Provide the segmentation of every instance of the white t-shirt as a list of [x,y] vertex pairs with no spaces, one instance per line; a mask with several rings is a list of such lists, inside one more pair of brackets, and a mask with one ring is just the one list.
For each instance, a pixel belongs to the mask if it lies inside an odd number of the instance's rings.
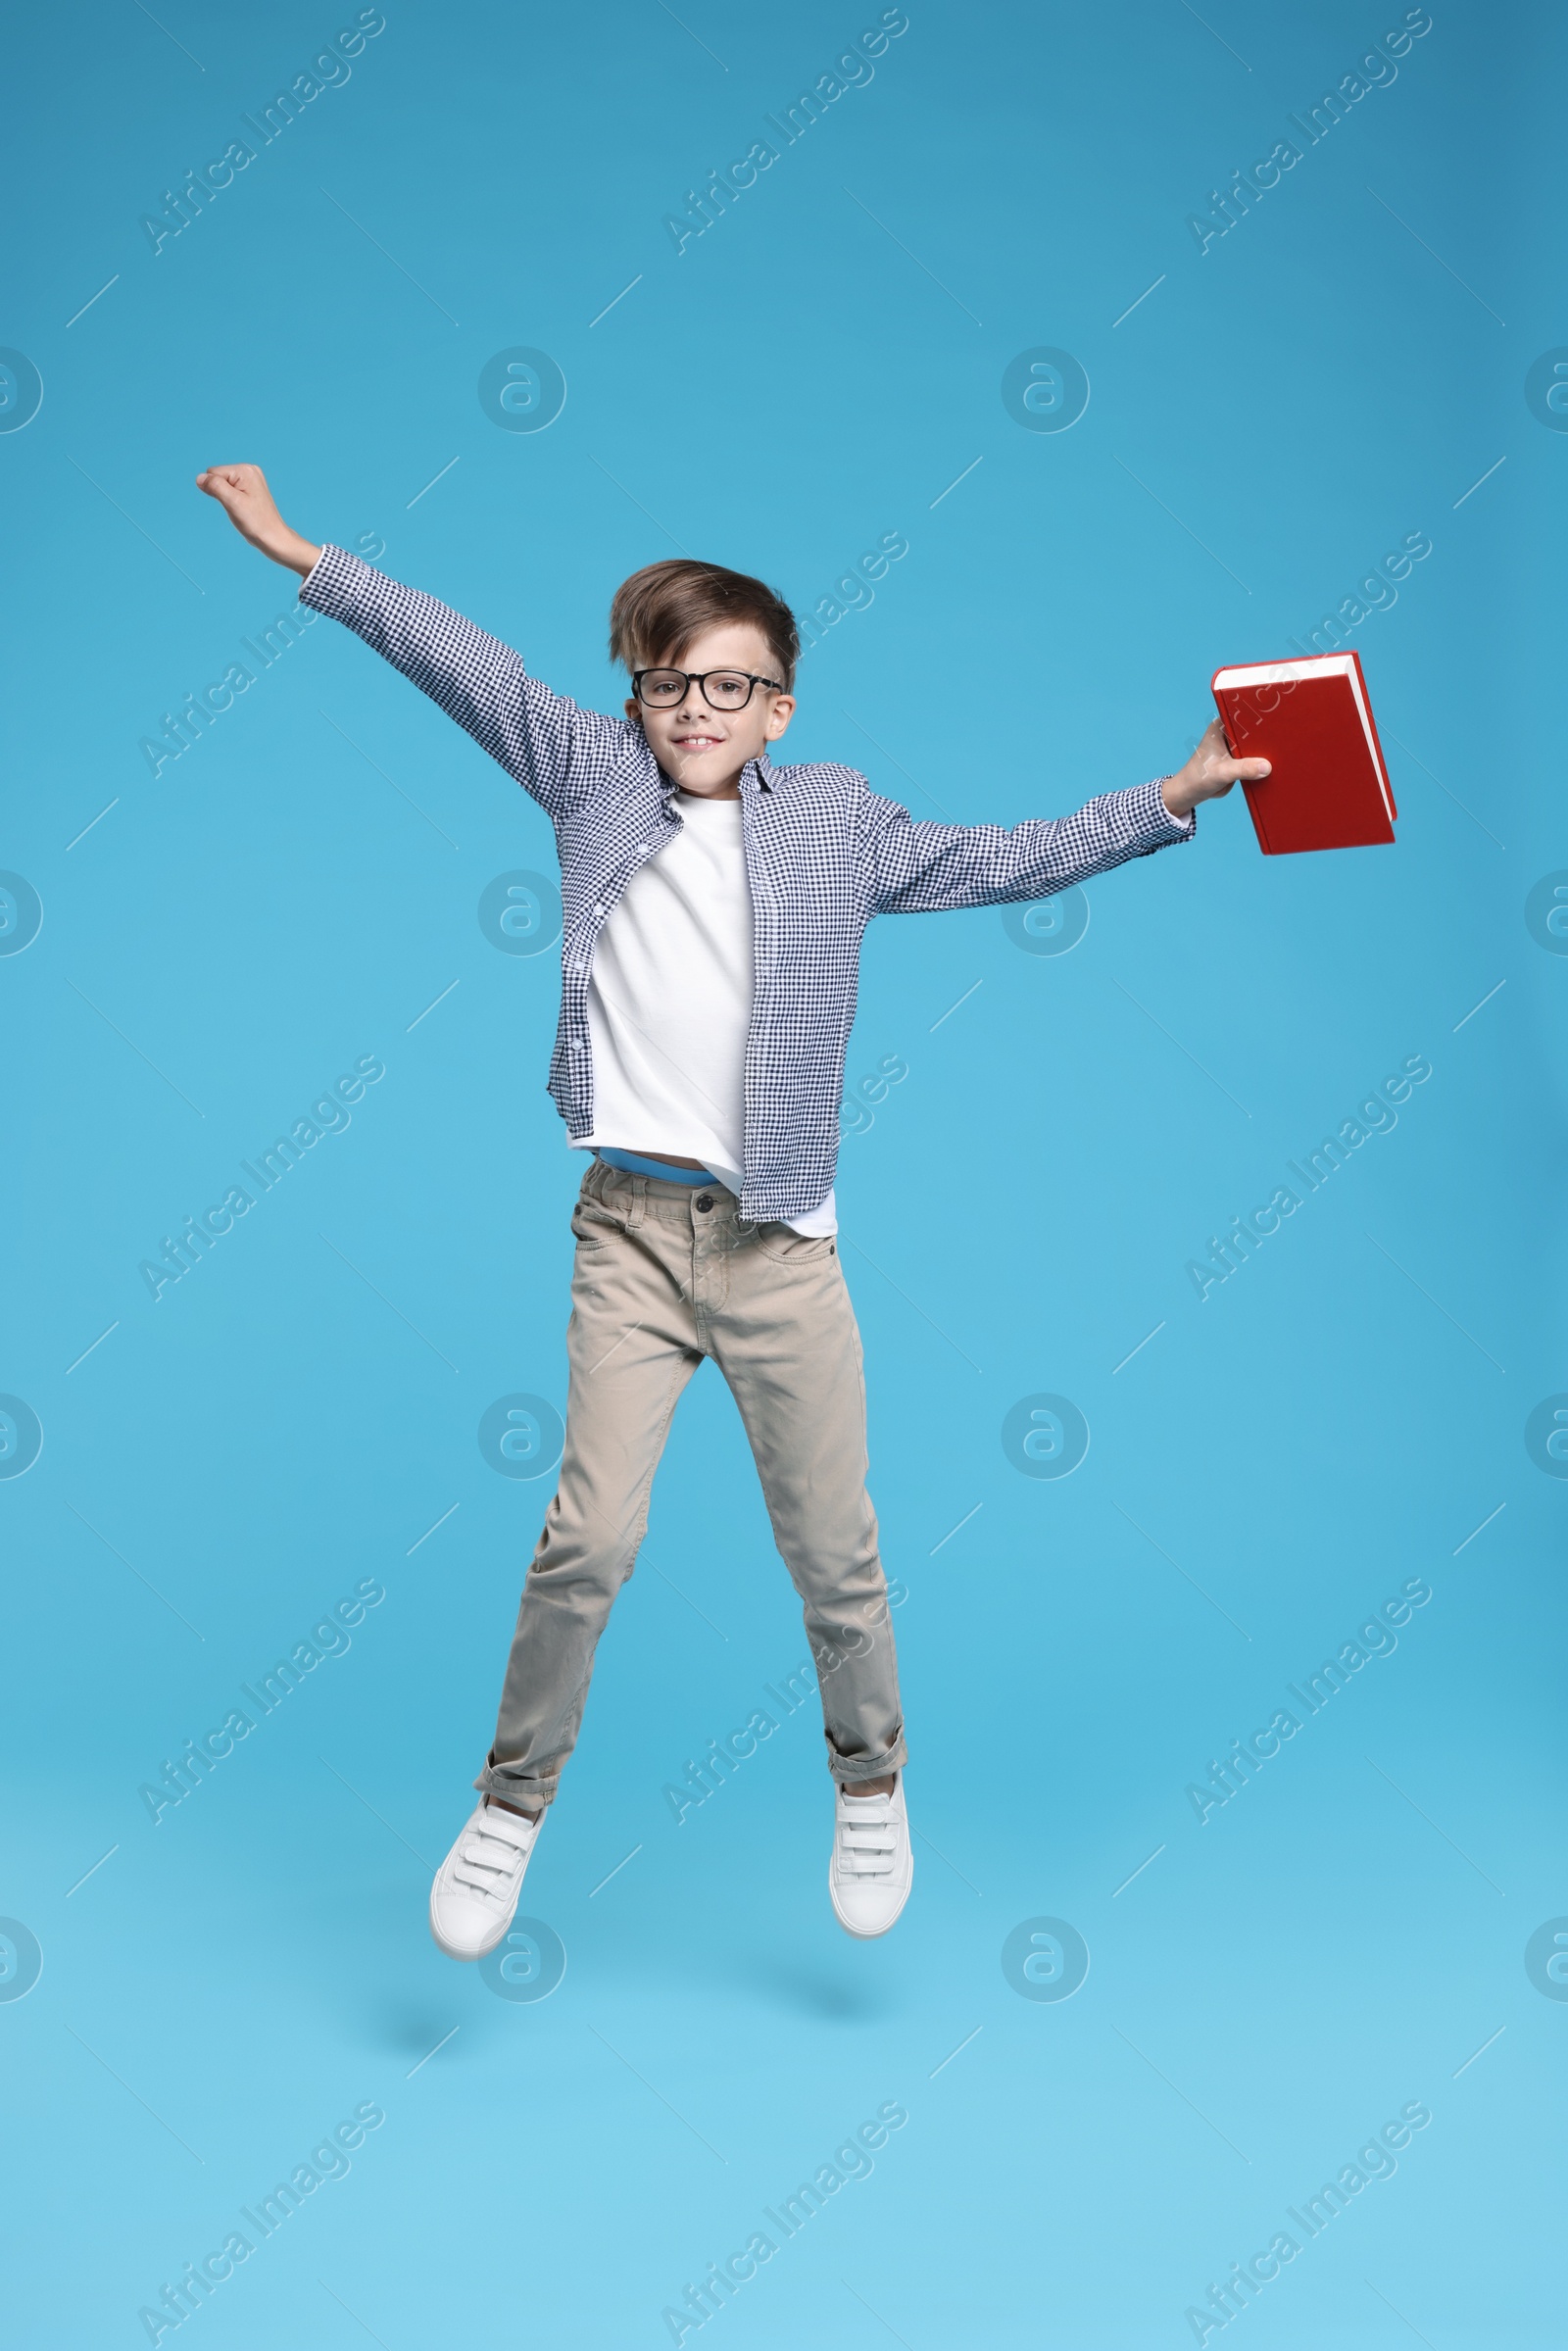
[[[635,874],[598,935],[587,1001],[592,1061],[594,1129],[577,1145],[696,1158],[737,1196],[742,1189],[745,1053],[753,1001],[753,915],[744,854],[742,802],[676,794],[671,804],[683,829]],[[796,1231],[814,1236],[837,1232],[832,1191],[815,1209],[787,1220]]]

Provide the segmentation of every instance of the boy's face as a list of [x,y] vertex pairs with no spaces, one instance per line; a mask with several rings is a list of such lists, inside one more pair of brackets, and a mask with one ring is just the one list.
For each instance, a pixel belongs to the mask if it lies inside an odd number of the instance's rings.
[[[716,798],[738,798],[738,779],[746,764],[782,737],[797,706],[793,695],[755,685],[750,702],[739,710],[716,710],[693,684],[680,699],[668,708],[650,708],[629,697],[625,705],[628,717],[640,724],[662,769],[690,795]],[[760,630],[748,623],[715,626],[691,641],[678,660],[671,658],[662,664],[695,676],[728,668],[764,678],[778,675],[778,665]]]

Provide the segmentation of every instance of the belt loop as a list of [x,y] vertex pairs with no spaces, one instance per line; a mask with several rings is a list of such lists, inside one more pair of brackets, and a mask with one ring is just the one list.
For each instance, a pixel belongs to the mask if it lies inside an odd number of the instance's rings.
[[640,1173],[628,1172],[633,1194],[633,1202],[627,1222],[627,1231],[632,1234],[639,1230],[643,1221],[648,1189],[648,1179]]

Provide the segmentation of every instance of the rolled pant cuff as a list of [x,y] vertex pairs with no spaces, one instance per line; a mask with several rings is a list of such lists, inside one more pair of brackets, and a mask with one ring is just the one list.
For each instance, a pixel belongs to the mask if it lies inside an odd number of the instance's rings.
[[472,1784],[483,1794],[514,1804],[549,1806],[558,1792],[559,1779],[555,1775],[546,1781],[530,1773],[487,1764]]
[[906,1746],[901,1730],[893,1744],[878,1753],[847,1757],[839,1753],[828,1735],[824,1734],[827,1742],[829,1770],[834,1780],[852,1788],[859,1783],[880,1778],[902,1770],[906,1765]]

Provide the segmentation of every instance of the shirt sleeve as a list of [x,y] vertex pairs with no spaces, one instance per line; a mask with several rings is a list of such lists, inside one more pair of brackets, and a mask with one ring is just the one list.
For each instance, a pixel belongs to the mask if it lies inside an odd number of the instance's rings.
[[1196,816],[1176,820],[1164,807],[1160,780],[1094,798],[1070,817],[1027,820],[1010,828],[988,824],[966,826],[912,819],[905,808],[867,790],[867,822],[876,913],[928,911],[1030,901],[1046,897],[1135,857],[1195,837]]
[[516,652],[436,599],[399,583],[340,547],[327,543],[300,588],[300,602],[349,626],[469,733],[557,820],[582,791],[602,782],[611,763],[624,751],[627,724],[585,710],[529,675]]

